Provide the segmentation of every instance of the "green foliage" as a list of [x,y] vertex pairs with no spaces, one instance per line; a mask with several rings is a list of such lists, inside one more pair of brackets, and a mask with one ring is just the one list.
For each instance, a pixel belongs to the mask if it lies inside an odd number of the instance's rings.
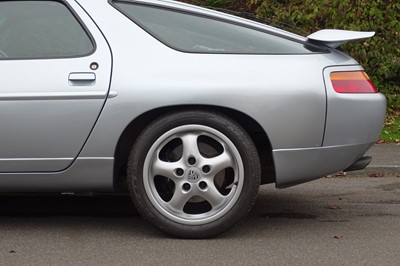
[[393,142],[400,143],[400,111],[396,112],[391,113],[393,114],[388,114],[385,121],[385,125],[381,132],[380,141],[385,142]]
[[250,7],[254,5],[250,5],[248,0],[177,0],[179,1],[188,3],[196,5],[214,8],[221,8],[233,11],[250,11]]
[[372,0],[368,1],[358,0],[351,0],[347,1],[335,0],[249,0],[249,4],[258,4],[257,15],[261,18],[266,18],[270,20],[275,20],[294,25],[299,29],[298,33],[305,35],[325,28],[354,30],[361,31],[376,31],[376,35],[371,39],[345,44],[342,48],[358,61],[366,70],[371,77],[378,89],[387,96],[389,109],[400,108],[400,3],[396,0]]
[[224,0],[207,0],[206,3],[207,6],[216,7],[220,7],[224,5],[225,4],[226,4]]

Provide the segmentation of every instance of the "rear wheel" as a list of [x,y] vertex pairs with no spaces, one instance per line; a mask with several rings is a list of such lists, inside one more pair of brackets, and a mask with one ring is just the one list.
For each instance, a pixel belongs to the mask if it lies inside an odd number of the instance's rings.
[[202,111],[189,111],[176,113],[159,118],[148,126],[138,138],[132,149],[128,165],[128,183],[134,203],[145,218],[162,230],[177,237],[192,238],[202,238],[214,236],[227,230],[247,214],[254,202],[260,182],[260,165],[257,152],[252,141],[245,131],[234,121],[218,113]]

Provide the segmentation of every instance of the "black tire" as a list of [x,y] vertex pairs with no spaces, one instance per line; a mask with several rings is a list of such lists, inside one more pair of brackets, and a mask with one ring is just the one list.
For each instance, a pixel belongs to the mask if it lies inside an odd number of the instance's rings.
[[236,122],[220,113],[201,110],[188,111],[171,113],[158,118],[145,128],[136,141],[132,148],[128,163],[128,183],[131,196],[135,205],[140,213],[151,223],[163,231],[176,237],[185,238],[207,238],[223,233],[234,225],[248,213],[254,203],[260,183],[261,171],[259,159],[254,143],[244,129]]

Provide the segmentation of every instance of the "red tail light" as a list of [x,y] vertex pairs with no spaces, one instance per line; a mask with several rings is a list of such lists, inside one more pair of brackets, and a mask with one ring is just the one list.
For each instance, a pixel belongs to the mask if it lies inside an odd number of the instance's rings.
[[334,90],[339,93],[377,93],[378,91],[364,71],[350,71],[346,72],[331,72],[330,77]]

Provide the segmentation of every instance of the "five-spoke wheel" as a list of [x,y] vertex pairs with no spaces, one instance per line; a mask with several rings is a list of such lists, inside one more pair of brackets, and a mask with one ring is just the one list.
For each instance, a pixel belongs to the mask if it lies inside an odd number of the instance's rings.
[[235,223],[246,214],[252,205],[257,192],[260,180],[260,166],[256,150],[249,136],[238,124],[223,115],[204,111],[193,111],[182,113],[175,113],[159,119],[155,121],[144,130],[133,147],[129,163],[129,175],[128,179],[135,204],[145,217],[165,231],[179,237],[208,237],[223,232]]
[[177,222],[190,225],[207,223],[218,219],[232,208],[240,195],[243,185],[244,174],[241,156],[233,143],[222,133],[212,128],[201,125],[184,125],[170,130],[164,134],[153,144],[146,157],[144,164],[144,184],[146,192],[150,200],[160,213]]

